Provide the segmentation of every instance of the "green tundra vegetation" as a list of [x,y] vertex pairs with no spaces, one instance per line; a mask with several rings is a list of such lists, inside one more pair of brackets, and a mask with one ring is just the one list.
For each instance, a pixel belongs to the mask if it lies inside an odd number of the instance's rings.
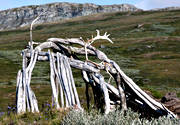
[[[92,35],[96,36],[96,29],[99,29],[102,34],[106,32],[111,33],[110,37],[115,44],[111,44],[105,41],[98,41],[94,43],[94,46],[103,51],[111,59],[117,62],[126,74],[136,82],[142,89],[150,91],[155,98],[161,98],[166,92],[176,92],[179,98],[180,96],[180,22],[180,10],[174,10],[172,11],[152,11],[128,12],[104,13],[70,19],[57,22],[38,25],[34,26],[33,35],[33,40],[37,42],[44,42],[49,38],[53,37],[62,38],[68,38],[81,37],[85,40],[90,39]],[[0,111],[6,111],[8,106],[15,104],[16,84],[16,76],[19,69],[21,69],[22,57],[20,56],[21,52],[29,42],[29,27],[25,27],[14,30],[0,31],[0,96]],[[38,62],[36,65],[32,75],[32,80],[31,85],[39,102],[39,106],[41,109],[44,102],[51,102],[51,87],[49,81],[49,62]],[[40,120],[41,114],[32,115],[31,113],[27,113],[21,116],[18,116],[10,114],[2,117],[2,122],[11,119],[11,122],[14,123],[13,119],[18,118],[22,123],[26,123],[30,119],[35,121],[46,119],[44,115]],[[80,71],[73,69],[73,73],[80,98],[81,103],[86,109],[85,92],[84,88],[85,84],[81,77]],[[51,111],[49,120],[44,122],[50,123],[57,120],[55,123],[59,123],[62,118],[63,114],[67,114],[64,112]],[[97,117],[103,121],[105,117],[97,113]],[[63,122],[68,124],[68,120],[74,120],[65,117]],[[92,120],[91,116],[85,115],[85,120]],[[90,59],[95,60],[92,56]],[[136,118],[139,118],[138,114]],[[84,120],[81,124],[85,122]]]

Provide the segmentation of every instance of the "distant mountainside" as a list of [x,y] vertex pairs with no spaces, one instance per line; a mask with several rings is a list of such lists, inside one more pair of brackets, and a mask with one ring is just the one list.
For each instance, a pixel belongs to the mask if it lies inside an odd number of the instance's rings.
[[69,3],[63,2],[61,3],[54,3],[42,5],[25,6],[23,7],[10,9],[2,11],[0,11],[0,30],[9,29],[13,29],[29,25],[32,21],[34,19],[43,12],[47,12],[45,14],[41,16],[41,17],[38,21],[38,23],[51,22],[57,21],[59,20],[71,18],[79,16],[84,16],[97,13],[100,13],[105,12],[103,13],[110,12],[117,12],[122,11],[120,12],[132,11],[136,11],[141,10],[130,4],[110,5],[98,5],[92,4],[86,3],[88,4],[83,4]]
[[168,7],[164,8],[159,8],[153,9],[150,11],[169,11],[176,10],[180,10],[180,7]]

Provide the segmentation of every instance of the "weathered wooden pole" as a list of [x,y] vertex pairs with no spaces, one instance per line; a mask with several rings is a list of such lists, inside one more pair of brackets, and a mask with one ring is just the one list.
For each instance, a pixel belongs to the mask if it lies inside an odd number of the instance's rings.
[[52,89],[53,99],[52,101],[56,108],[59,109],[60,108],[58,100],[58,96],[56,87],[55,82],[55,75],[54,71],[55,73],[53,65],[54,61],[53,63],[54,59],[53,58],[53,53],[52,55],[49,49],[48,51],[50,60],[50,75],[51,85]]

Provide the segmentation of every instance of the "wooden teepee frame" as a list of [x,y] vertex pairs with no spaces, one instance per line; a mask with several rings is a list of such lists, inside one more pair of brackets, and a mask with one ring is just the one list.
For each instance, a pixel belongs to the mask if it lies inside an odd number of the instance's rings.
[[[49,38],[46,42],[42,43],[37,43],[32,41],[32,27],[34,23],[39,17],[32,22],[30,29],[30,38],[29,47],[22,51],[23,61],[22,66],[22,70],[19,70],[17,78],[17,113],[23,113],[27,110],[31,112],[39,112],[37,100],[33,91],[30,86],[31,74],[35,65],[36,61],[50,61],[50,74],[51,84],[52,90],[53,102],[57,109],[61,107],[71,107],[75,106],[82,110],[79,99],[74,82],[71,67],[82,70],[82,77],[86,84],[86,90],[88,90],[88,84],[92,87],[95,103],[101,106],[105,105],[104,110],[106,115],[110,112],[115,105],[120,105],[122,110],[127,110],[127,107],[136,108],[141,112],[147,112],[155,116],[169,115],[172,117],[177,117],[172,112],[167,109],[164,105],[158,102],[153,99],[148,95],[138,86],[134,83],[132,79],[127,76],[121,69],[116,62],[110,59],[101,51],[91,45],[94,41],[102,39],[106,40],[113,43],[107,34],[101,35],[100,34],[99,30],[97,30],[97,36],[91,39],[86,42],[81,38],[61,39],[63,38]],[[109,74],[110,78],[108,82],[105,81],[103,75],[99,74],[101,70],[105,70]],[[88,59],[88,55],[96,57],[102,62],[98,64]],[[85,61],[80,60],[76,55],[83,55],[87,58]],[[112,77],[116,83],[116,88],[110,84]],[[86,93],[88,105],[89,107],[89,96],[87,91]],[[42,51],[44,49],[52,49],[53,53],[49,50],[48,52]],[[99,95],[103,97],[104,101],[100,100]],[[60,95],[61,104],[59,104],[58,98]],[[80,45],[81,48],[76,47],[72,45]],[[39,44],[34,48],[34,44]],[[30,59],[29,63],[26,59]]]

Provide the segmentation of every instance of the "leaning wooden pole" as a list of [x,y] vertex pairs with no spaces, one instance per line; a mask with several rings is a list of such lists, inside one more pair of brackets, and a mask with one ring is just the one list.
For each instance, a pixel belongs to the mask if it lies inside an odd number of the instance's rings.
[[58,96],[56,87],[55,82],[55,73],[53,65],[54,61],[53,63],[54,59],[53,56],[50,51],[51,50],[48,50],[50,61],[50,73],[51,85],[52,89],[53,99],[52,101],[56,108],[59,109],[60,108],[58,100]]
[[69,74],[70,79],[71,83],[70,81],[72,88],[72,93],[74,93],[75,100],[77,105],[79,109],[82,109],[79,99],[78,95],[75,84],[72,72],[69,62],[67,58],[65,58],[65,59],[67,66],[67,70]]
[[61,75],[60,68],[60,57],[59,59],[60,56],[58,52],[57,55],[57,69],[59,81],[60,94],[61,102],[61,107],[64,108],[64,100],[63,87],[64,89],[63,84],[62,81],[63,83],[60,73]]

